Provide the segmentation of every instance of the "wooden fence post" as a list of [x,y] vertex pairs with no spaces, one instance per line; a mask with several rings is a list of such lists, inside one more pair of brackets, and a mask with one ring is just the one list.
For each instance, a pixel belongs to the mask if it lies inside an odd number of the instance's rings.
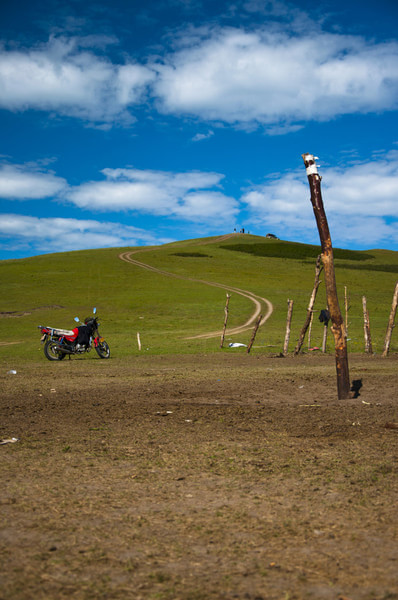
[[312,332],[313,318],[314,312],[312,311],[309,325],[308,330],[308,350],[310,350],[311,346],[311,338]]
[[226,303],[224,311],[225,315],[224,320],[224,324],[222,333],[221,338],[220,348],[223,348],[224,341],[225,337],[225,333],[227,325],[228,317],[229,304],[230,294],[226,293]]
[[327,301],[332,322],[331,328],[335,341],[335,353],[338,399],[347,399],[350,395],[350,387],[347,348],[346,334],[338,300],[337,289],[335,277],[332,242],[321,193],[321,177],[319,176],[314,155],[306,153],[302,155],[305,165],[311,193],[311,200],[320,238],[322,251],[322,261],[324,266]]
[[286,326],[286,330],[283,351],[283,356],[287,356],[288,352],[288,348],[291,330],[291,325],[294,301],[289,299],[288,298],[287,304],[288,302],[288,308]]
[[322,353],[326,353],[327,338],[328,330],[328,323],[324,323],[323,337],[322,346]]
[[370,330],[370,326],[369,313],[367,309],[367,303],[366,298],[364,295],[362,298],[363,309],[364,325],[365,350],[365,352],[369,354],[373,354],[372,342],[371,337]]
[[300,333],[299,337],[294,353],[295,356],[299,354],[304,341],[305,335],[310,323],[316,296],[318,288],[321,282],[320,283],[319,277],[322,270],[321,264],[321,254],[317,258],[315,270],[315,276],[314,285],[307,310],[306,320]]
[[346,335],[348,335],[348,312],[350,308],[349,303],[349,298],[347,290],[347,286],[344,286],[344,295],[345,301],[344,299],[345,311],[345,325]]
[[262,317],[260,314],[255,324],[252,334],[250,342],[247,348],[247,353],[250,353],[250,351],[254,342]]
[[382,357],[386,357],[388,355],[392,334],[393,329],[395,326],[395,316],[397,311],[398,299],[398,281],[395,286],[391,310],[387,329]]

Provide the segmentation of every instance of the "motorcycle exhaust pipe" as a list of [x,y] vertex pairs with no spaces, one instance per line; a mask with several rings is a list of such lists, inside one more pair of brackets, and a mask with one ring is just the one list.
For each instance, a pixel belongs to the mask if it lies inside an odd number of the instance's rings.
[[72,350],[70,350],[60,346],[57,346],[56,349],[65,354],[74,354],[74,351]]

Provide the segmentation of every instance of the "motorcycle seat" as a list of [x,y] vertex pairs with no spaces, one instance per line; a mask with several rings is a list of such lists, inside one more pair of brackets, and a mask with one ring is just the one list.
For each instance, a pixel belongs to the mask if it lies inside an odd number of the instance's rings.
[[49,328],[54,336],[54,334],[56,335],[70,337],[75,337],[76,335],[76,333],[72,330],[66,330],[55,328],[49,327],[48,330]]

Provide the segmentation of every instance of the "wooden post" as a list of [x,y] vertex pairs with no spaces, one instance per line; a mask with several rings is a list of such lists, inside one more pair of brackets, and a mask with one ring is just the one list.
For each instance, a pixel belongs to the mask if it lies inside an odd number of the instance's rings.
[[223,330],[222,332],[221,339],[220,348],[223,348],[224,341],[228,318],[229,302],[229,300],[231,296],[227,292],[226,297],[226,303],[224,311],[225,313]]
[[141,333],[137,332],[137,342],[139,351],[141,351],[141,345],[140,334]]
[[387,357],[389,350],[392,334],[393,329],[395,326],[395,318],[397,310],[398,300],[398,281],[395,286],[391,310],[388,325],[385,339],[384,348],[382,355],[383,357]]
[[283,356],[287,356],[288,352],[289,338],[290,340],[291,325],[293,309],[293,304],[294,304],[293,300],[288,299],[287,304],[288,302],[288,308],[286,326],[286,330],[284,343],[283,352]]
[[324,323],[323,337],[322,346],[322,352],[325,353],[326,353],[327,336],[328,332],[328,323]]
[[313,310],[311,313],[311,317],[308,330],[308,350],[310,350],[311,346],[312,325],[313,323]]
[[333,251],[330,233],[322,198],[321,191],[321,177],[319,176],[314,155],[306,153],[302,155],[304,162],[311,192],[311,201],[318,229],[322,251],[322,258],[325,274],[325,281],[327,297],[327,302],[332,322],[331,328],[335,341],[335,353],[338,399],[347,399],[350,395],[350,387],[346,335],[338,300],[337,290],[334,267]]
[[347,291],[347,286],[344,286],[344,292],[345,298],[344,302],[345,306],[345,323],[346,335],[348,335],[348,312],[350,308],[349,303],[349,299]]
[[294,353],[295,356],[299,354],[304,341],[305,335],[310,323],[316,296],[318,288],[321,282],[320,283],[319,277],[322,270],[321,264],[321,254],[317,258],[315,270],[315,277],[313,290],[310,298],[309,305],[307,309],[307,314],[305,322],[300,334]]
[[363,306],[364,326],[365,349],[365,352],[369,354],[373,354],[372,342],[371,337],[370,330],[370,326],[369,313],[367,309],[367,303],[366,298],[367,297],[363,296],[362,301]]
[[255,324],[252,334],[250,342],[247,348],[247,353],[250,353],[250,351],[254,342],[262,317],[260,314]]

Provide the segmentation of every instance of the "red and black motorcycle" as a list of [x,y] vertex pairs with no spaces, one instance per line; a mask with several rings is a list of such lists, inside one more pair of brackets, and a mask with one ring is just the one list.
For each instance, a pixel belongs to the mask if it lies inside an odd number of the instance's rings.
[[[99,357],[104,359],[110,357],[110,349],[108,343],[100,335],[98,330],[99,322],[97,317],[93,316],[85,319],[84,323],[72,330],[66,330],[45,326],[38,326],[42,333],[41,342],[44,343],[44,353],[47,359],[52,361],[64,359],[66,355],[79,355],[88,352],[94,347]],[[79,317],[75,317],[75,321],[80,323]],[[95,307],[92,314],[96,314]]]

